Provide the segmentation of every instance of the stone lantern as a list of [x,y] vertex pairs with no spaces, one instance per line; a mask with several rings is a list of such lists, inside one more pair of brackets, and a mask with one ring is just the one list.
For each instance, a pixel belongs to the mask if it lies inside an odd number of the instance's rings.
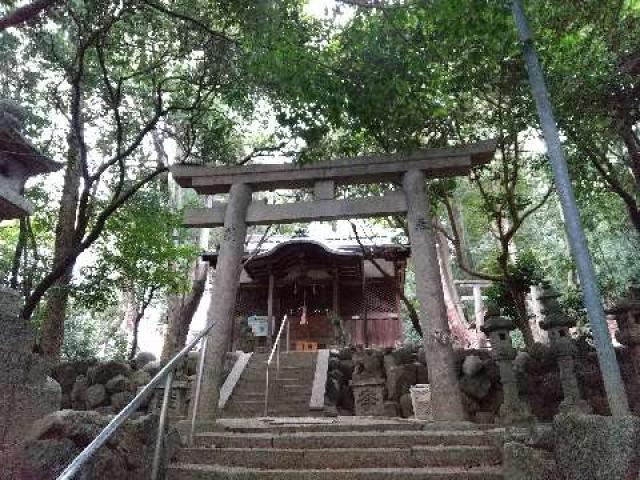
[[514,322],[510,319],[501,315],[496,309],[490,308],[487,312],[482,330],[490,339],[492,355],[498,364],[503,390],[503,402],[500,408],[500,415],[502,423],[511,424],[531,421],[532,417],[528,407],[519,397],[517,381],[512,364],[517,352],[512,344],[510,332],[516,328]]
[[575,323],[564,311],[558,300],[560,294],[552,287],[548,286],[544,288],[539,298],[542,313],[544,318],[540,323],[541,328],[547,331],[552,352],[557,360],[564,397],[559,407],[561,413],[575,412],[587,414],[593,412],[590,404],[581,397],[575,369],[574,357],[576,349],[570,333],[570,328],[574,327]]
[[616,335],[617,340],[631,351],[632,360],[636,375],[640,378],[640,283],[634,282],[628,286],[627,296],[606,313],[613,315],[617,324],[618,328]]
[[[22,306],[20,294],[13,289],[0,286],[0,330],[2,334],[0,341],[0,450],[21,441],[35,420],[61,408],[61,390],[59,385],[47,375],[47,366],[45,360],[33,351],[33,334],[29,325],[19,315]],[[23,197],[25,181],[32,176],[57,170],[61,166],[41,155],[22,134],[24,111],[12,103],[0,100],[0,220],[19,218],[32,213],[33,205]]]
[[0,100],[0,220],[18,218],[31,214],[34,206],[23,196],[25,182],[29,177],[58,170],[61,165],[41,155],[23,134],[23,123],[25,116],[24,110],[10,102]]
[[640,409],[640,400],[638,396],[640,392],[640,282],[636,281],[629,285],[626,298],[621,299],[613,308],[607,311],[608,314],[613,315],[618,327],[616,334],[616,339],[624,346],[629,349],[634,377],[633,381],[630,386],[634,389],[633,395],[629,397],[634,401],[636,410]]

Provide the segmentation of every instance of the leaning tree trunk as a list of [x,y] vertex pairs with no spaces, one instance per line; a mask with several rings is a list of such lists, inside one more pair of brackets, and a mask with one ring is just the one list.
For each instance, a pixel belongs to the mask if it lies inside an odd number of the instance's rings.
[[458,235],[458,239],[461,251],[457,252],[464,257],[464,263],[471,269],[475,268],[469,245],[467,240],[466,225],[463,216],[463,210],[458,199],[454,198],[451,204],[451,221],[456,223]]
[[535,343],[535,338],[531,326],[528,312],[526,304],[526,293],[519,286],[507,279],[505,282],[512,298],[516,313],[514,320],[518,329],[522,332],[524,342],[527,349],[531,348]]
[[144,310],[136,313],[135,317],[133,318],[132,333],[132,339],[131,346],[128,357],[129,360],[133,360],[137,352],[138,348],[139,329],[140,323],[144,315]]
[[190,293],[180,296],[172,296],[169,301],[168,323],[161,356],[161,362],[165,363],[182,348],[184,347],[191,322],[204,293],[207,279],[208,265],[206,262],[197,262],[192,271],[192,283]]
[[[56,226],[53,265],[59,264],[75,246],[75,226],[79,195],[79,191],[81,175],[77,150],[70,139],[69,144],[70,149],[65,173],[63,189],[59,210],[58,221]],[[71,263],[61,277],[57,280],[49,292],[45,310],[45,315],[41,331],[40,346],[45,357],[55,362],[59,360],[64,336],[64,325],[69,297],[69,288],[72,277],[72,273],[75,262]]]
[[450,329],[453,337],[460,343],[460,346],[467,348],[473,343],[464,312],[461,305],[461,301],[454,283],[453,274],[449,263],[450,253],[448,245],[448,240],[443,233],[437,230],[437,254],[440,267],[441,276]]

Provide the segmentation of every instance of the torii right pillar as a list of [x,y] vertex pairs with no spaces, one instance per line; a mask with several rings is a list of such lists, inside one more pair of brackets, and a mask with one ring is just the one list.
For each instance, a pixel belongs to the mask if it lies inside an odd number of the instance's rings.
[[408,226],[416,281],[416,291],[420,308],[419,318],[422,329],[432,396],[432,411],[434,421],[460,421],[465,419],[465,415],[455,362],[452,339],[450,332],[439,265],[436,250],[436,241],[428,199],[425,173],[419,170],[410,170],[403,175],[403,187],[406,197]]

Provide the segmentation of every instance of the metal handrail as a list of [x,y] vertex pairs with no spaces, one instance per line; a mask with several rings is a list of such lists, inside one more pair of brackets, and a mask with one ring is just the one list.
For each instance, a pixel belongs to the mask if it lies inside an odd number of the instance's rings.
[[[157,480],[159,472],[163,435],[167,417],[168,407],[175,369],[177,368],[179,363],[193,348],[198,342],[206,336],[216,323],[214,322],[202,331],[167,363],[135,397],[129,404],[120,411],[98,435],[65,469],[55,480],[72,480],[79,470],[114,433],[121,425],[135,413],[142,403],[162,380],[166,378],[162,405],[152,467],[151,480]],[[193,401],[191,430],[189,438],[192,439],[195,426],[195,420],[197,413],[198,399],[202,377],[206,344],[205,338],[201,351],[195,397]]]
[[[269,368],[272,362],[275,353],[276,356],[276,365],[277,363],[276,380],[279,378],[280,360],[280,342],[284,327],[289,325],[288,316],[284,315],[279,331],[272,349],[268,358],[267,363],[265,382],[264,416],[267,417],[268,415],[269,386]],[[287,328],[287,353],[289,350],[289,328]]]

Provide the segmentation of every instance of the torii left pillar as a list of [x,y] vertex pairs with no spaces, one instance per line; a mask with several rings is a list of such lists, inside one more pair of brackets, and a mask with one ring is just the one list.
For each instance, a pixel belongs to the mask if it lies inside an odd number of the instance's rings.
[[229,198],[225,213],[223,240],[220,247],[216,269],[215,280],[211,301],[207,316],[207,325],[215,324],[208,336],[202,383],[199,418],[204,421],[216,421],[220,386],[224,364],[224,360],[231,340],[233,316],[236,302],[236,298],[242,267],[242,260],[247,229],[246,216],[252,195],[252,189],[247,184],[233,184],[230,189]]
[[423,341],[427,358],[429,381],[431,385],[433,418],[437,421],[460,421],[465,419],[462,397],[458,382],[456,366],[451,335],[449,327],[444,295],[436,249],[436,238],[433,228],[431,212],[427,194],[425,173],[419,170],[411,170],[404,174],[403,187],[407,204],[407,216],[416,282],[416,295],[419,301],[420,309],[419,318],[423,333]]

